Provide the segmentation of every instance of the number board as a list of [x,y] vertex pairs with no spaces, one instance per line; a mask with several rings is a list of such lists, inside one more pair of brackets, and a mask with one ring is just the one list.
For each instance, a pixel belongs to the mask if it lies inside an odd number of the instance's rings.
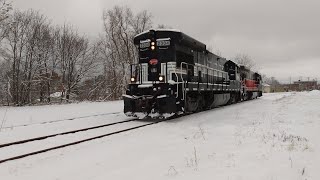
[[140,48],[145,48],[150,47],[150,42],[143,42],[145,43],[140,43]]
[[164,40],[160,41],[157,41],[157,46],[170,46],[170,41],[168,40]]

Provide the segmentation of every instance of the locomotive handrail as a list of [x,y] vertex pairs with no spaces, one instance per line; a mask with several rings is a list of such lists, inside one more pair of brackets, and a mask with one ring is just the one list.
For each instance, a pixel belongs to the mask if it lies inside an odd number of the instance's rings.
[[214,70],[218,72],[224,73],[228,73],[227,72],[220,70],[209,67],[201,64],[197,65],[196,63],[195,66],[202,67],[206,68],[210,70]]
[[140,63],[138,66],[139,68],[139,72],[140,70],[139,74],[140,78],[139,76],[140,84],[144,83],[143,82],[142,78],[143,79],[142,75],[143,75],[142,71],[142,67]]
[[182,74],[183,70],[183,64],[185,64],[187,68],[187,73],[188,75],[189,65],[192,66],[194,65],[188,63],[182,62],[180,64],[180,70],[181,74],[180,72],[181,79],[184,83],[184,79]]
[[[192,66],[190,67],[195,66],[193,64],[185,63],[186,62],[181,62],[180,67],[180,71],[181,73],[180,74],[182,82],[183,90],[185,90],[184,86],[185,84],[185,83],[182,72],[183,72],[183,68],[182,70],[183,66],[184,63],[186,66],[187,71],[185,72],[187,72],[187,76],[188,76],[189,70],[189,66]],[[182,95],[182,100],[185,100],[185,92],[182,93],[183,97]],[[188,78],[187,81],[188,83]]]
[[[138,63],[136,64],[130,64],[131,68],[130,69],[131,73],[130,76],[133,76],[133,74],[136,79],[135,82],[137,82],[141,84],[143,84],[144,81],[143,82],[144,78],[143,80],[143,74],[145,74],[145,70],[148,70],[143,68],[143,64],[142,63]],[[135,73],[134,75],[133,73],[133,68],[131,67],[135,66],[134,74]],[[146,82],[147,80],[147,79],[145,80]]]
[[[223,79],[227,79],[228,75],[227,72],[216,69],[203,65],[199,64],[200,65],[196,64],[195,65],[193,64],[188,63],[184,62],[181,62],[180,67],[180,71],[183,72],[183,65],[186,65],[187,72],[188,74],[189,66],[195,67],[199,68],[197,67],[204,68],[206,71],[207,69],[207,75],[206,82],[208,87],[209,83],[209,79],[208,77],[209,73],[209,70],[211,70],[213,74],[213,84],[216,84],[214,83],[218,81],[215,81],[215,71],[217,74],[217,76],[222,78]],[[224,86],[223,87],[223,83],[219,83],[220,88],[219,89],[223,90]],[[180,75],[183,82],[184,80],[183,75],[181,72]],[[200,83],[199,80],[198,83]],[[224,88],[227,89],[227,87]],[[221,77],[220,75],[221,73]],[[211,82],[210,84],[212,84]]]
[[216,69],[203,65],[199,64],[200,65],[187,63],[185,62],[181,62],[181,67],[180,65],[181,72],[183,67],[182,66],[183,64],[192,66],[206,68],[206,69],[214,71],[219,72],[226,74],[227,74],[227,72]]
[[[174,69],[173,73],[174,73],[177,79],[178,82],[178,76],[176,72],[176,68],[171,62],[170,64],[172,69]],[[177,91],[176,98],[178,98],[179,94],[179,83],[177,83]],[[167,68],[167,62],[166,64],[166,70]],[[168,78],[167,76],[166,78]]]
[[[165,82],[168,83],[168,75],[167,71],[168,67],[167,68],[168,64],[166,61],[165,66],[166,66],[165,73]],[[161,67],[160,66],[160,68],[161,68]]]
[[[138,79],[137,78],[139,77],[139,81],[141,81],[141,74],[140,76],[141,69],[141,64],[137,63],[138,64],[130,64],[130,78],[133,77],[133,76],[134,75],[134,76],[134,78]],[[135,68],[134,73],[136,74],[134,74],[133,73],[133,66],[134,66],[138,67],[138,71],[139,71],[137,74],[137,68]],[[135,75],[140,75],[138,76]]]

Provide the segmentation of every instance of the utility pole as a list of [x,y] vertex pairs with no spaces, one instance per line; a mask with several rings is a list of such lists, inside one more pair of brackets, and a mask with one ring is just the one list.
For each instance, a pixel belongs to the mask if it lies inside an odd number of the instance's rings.
[[290,84],[290,86],[292,81],[291,80],[291,75],[289,79]]

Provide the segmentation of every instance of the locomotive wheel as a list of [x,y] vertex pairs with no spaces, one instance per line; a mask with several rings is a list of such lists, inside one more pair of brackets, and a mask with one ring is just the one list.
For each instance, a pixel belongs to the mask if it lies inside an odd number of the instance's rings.
[[197,111],[199,112],[204,110],[205,108],[205,103],[204,96],[200,95],[198,97],[198,107]]
[[241,93],[239,93],[241,92],[237,93],[237,103],[240,102],[241,102]]
[[245,93],[243,93],[242,97],[243,101],[245,101],[249,100],[249,96],[247,92]]
[[205,106],[205,103],[204,96],[198,93],[192,93],[194,94],[189,94],[187,97],[187,111],[190,112],[198,112],[203,110]]
[[196,112],[198,110],[199,106],[199,99],[200,98],[196,97],[187,96],[187,111],[190,112]]
[[233,93],[231,93],[230,96],[230,98],[227,104],[230,105],[231,104],[235,104],[237,101],[237,96],[236,98],[237,95]]

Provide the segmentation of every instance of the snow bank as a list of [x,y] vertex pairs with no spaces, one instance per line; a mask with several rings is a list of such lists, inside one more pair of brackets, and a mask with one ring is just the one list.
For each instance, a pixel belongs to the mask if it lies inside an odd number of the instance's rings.
[[320,91],[318,90],[313,90],[311,91],[310,91],[306,94],[309,96],[320,96]]
[[261,98],[261,99],[268,100],[277,100],[285,98],[293,95],[297,93],[295,92],[283,92],[281,93],[264,93],[262,97]]

